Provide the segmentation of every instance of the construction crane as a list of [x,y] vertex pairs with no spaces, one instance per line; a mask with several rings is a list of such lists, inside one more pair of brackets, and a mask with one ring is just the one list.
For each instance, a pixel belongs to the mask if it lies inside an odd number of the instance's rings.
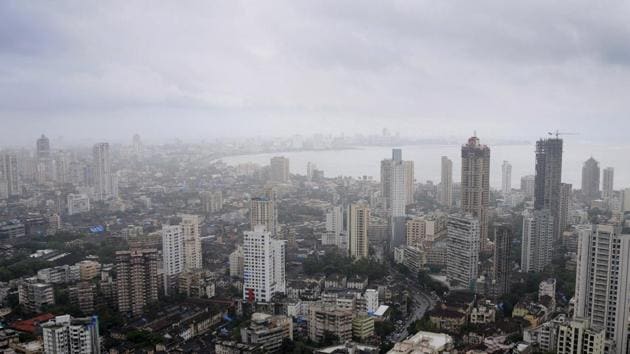
[[558,130],[554,130],[556,131],[546,133],[550,136],[551,136],[555,135],[556,139],[561,135],[579,135],[579,133],[569,132],[562,132]]

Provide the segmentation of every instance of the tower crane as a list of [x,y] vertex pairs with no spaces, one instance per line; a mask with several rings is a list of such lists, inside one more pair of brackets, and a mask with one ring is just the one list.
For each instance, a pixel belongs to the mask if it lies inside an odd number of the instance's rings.
[[554,136],[555,134],[556,139],[561,135],[579,135],[579,133],[569,132],[562,132],[558,130],[554,130],[556,131],[546,133],[550,136]]

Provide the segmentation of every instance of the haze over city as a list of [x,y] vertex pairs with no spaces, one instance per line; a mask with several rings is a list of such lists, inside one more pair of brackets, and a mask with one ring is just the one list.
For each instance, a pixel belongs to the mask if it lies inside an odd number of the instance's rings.
[[614,1],[331,1],[47,1],[0,1],[0,354],[154,354],[158,353],[225,354],[630,354],[630,119],[630,2]]

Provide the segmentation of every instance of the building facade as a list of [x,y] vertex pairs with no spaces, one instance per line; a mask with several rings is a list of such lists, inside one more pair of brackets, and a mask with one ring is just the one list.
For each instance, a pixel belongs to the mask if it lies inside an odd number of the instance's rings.
[[116,252],[116,283],[118,310],[124,313],[128,313],[134,316],[142,315],[145,305],[158,301],[158,276],[157,272],[158,256],[158,251],[155,249],[137,249],[129,251],[120,251]]
[[355,204],[351,204],[348,209],[348,220],[349,226],[348,230],[350,249],[350,256],[357,259],[367,258],[369,249],[368,240],[368,226],[370,222],[370,209],[368,205],[364,203],[357,203]]
[[270,302],[274,294],[279,293],[284,293],[286,288],[285,261],[285,241],[281,240],[273,239],[271,233],[267,231],[263,225],[256,225],[254,231],[245,232],[243,249],[244,257],[244,270],[243,299],[250,302]]
[[630,303],[628,299],[630,295],[630,235],[621,233],[621,228],[613,225],[582,226],[579,231],[576,277],[575,306],[574,317],[587,319],[589,325],[594,328],[602,328],[605,332],[605,353],[626,353],[628,349]]
[[487,233],[489,194],[490,160],[490,149],[485,145],[481,145],[478,138],[475,136],[469,139],[466,145],[462,146],[461,153],[462,158],[461,179],[461,206],[463,211],[478,219],[479,223],[479,235],[480,240],[479,245],[481,250],[486,250],[487,240]]
[[453,183],[452,178],[453,174],[452,169],[452,160],[445,156],[441,156],[441,177],[439,199],[440,204],[448,208],[452,207],[453,201]]
[[447,230],[448,234],[447,249],[447,279],[452,286],[464,288],[473,288],[478,275],[478,266],[480,243],[479,235],[480,231],[480,224],[477,218],[467,214],[465,215],[451,215],[448,219]]

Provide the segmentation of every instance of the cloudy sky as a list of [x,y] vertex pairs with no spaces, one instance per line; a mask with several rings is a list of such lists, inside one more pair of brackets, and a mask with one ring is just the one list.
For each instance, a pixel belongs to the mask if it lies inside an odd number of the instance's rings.
[[630,6],[629,1],[446,1],[233,1],[6,1],[0,3],[0,145],[30,143],[42,132],[54,137],[128,140],[130,135],[137,131],[149,140],[174,137],[198,139],[224,136],[277,135],[314,132],[377,133],[385,126],[406,135],[427,136],[468,135],[473,129],[488,137],[534,138],[553,128],[579,132],[584,140],[625,140],[630,123]]

